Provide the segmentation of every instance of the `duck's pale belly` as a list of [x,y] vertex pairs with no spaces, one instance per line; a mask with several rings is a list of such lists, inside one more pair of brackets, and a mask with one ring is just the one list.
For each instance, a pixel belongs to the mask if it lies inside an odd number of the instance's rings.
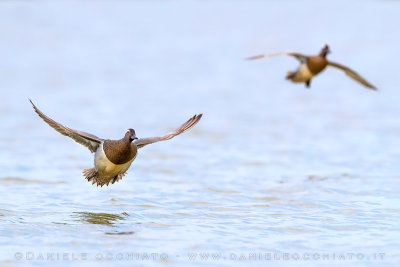
[[94,161],[95,169],[97,172],[99,177],[108,178],[113,178],[117,175],[119,174],[123,174],[127,171],[134,160],[136,156],[131,160],[130,161],[123,164],[115,164],[113,163],[107,158],[105,153],[103,149],[103,143],[101,143],[95,153]]
[[312,73],[309,69],[307,65],[308,64],[302,64],[298,69],[295,74],[291,80],[294,82],[306,82],[310,80],[314,75]]

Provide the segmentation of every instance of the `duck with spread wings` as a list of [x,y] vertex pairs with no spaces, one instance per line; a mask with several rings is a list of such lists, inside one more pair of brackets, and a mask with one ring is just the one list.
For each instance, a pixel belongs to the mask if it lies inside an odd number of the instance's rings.
[[356,72],[348,67],[338,63],[327,60],[327,56],[330,52],[329,46],[325,45],[321,50],[319,54],[314,56],[303,55],[303,54],[292,52],[286,52],[269,54],[265,54],[254,56],[247,58],[247,60],[251,60],[274,57],[277,56],[291,56],[295,58],[300,61],[300,65],[296,71],[287,71],[286,79],[290,80],[295,83],[305,83],[306,87],[310,87],[311,81],[314,77],[320,73],[328,66],[336,68],[344,71],[346,75],[360,83],[366,87],[373,90],[377,90],[377,88]]
[[161,137],[157,137],[137,138],[134,129],[128,129],[123,137],[118,140],[114,140],[104,139],[88,133],[72,129],[57,122],[47,116],[38,109],[30,99],[30,101],[35,111],[47,124],[60,133],[71,138],[78,143],[88,148],[94,154],[94,168],[86,169],[82,172],[88,181],[101,186],[106,185],[113,184],[121,179],[126,173],[137,155],[137,150],[145,146],[156,142],[168,140],[190,129],[198,123],[203,114],[195,115],[175,130]]

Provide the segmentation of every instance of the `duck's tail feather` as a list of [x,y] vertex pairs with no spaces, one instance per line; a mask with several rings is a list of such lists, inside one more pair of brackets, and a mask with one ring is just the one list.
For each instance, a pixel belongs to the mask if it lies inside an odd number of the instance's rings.
[[285,79],[286,78],[288,80],[292,80],[294,77],[296,73],[297,72],[291,71],[287,71]]
[[97,171],[93,168],[89,168],[91,169],[84,169],[83,174],[88,181],[93,183],[92,184],[102,185],[101,186],[103,185],[99,179],[98,180],[98,175]]
[[111,179],[105,178],[107,179],[100,179],[102,178],[98,176],[98,172],[93,168],[89,168],[91,169],[85,169],[83,172],[83,174],[87,180],[93,184],[95,184],[98,186],[100,185],[101,187],[105,185],[109,186],[110,181],[112,185],[113,184],[116,182],[117,182],[123,178],[127,173],[122,173],[115,176],[115,177]]
[[[123,178],[123,176],[124,176],[128,173],[126,172],[124,173],[119,174],[112,179],[111,184],[115,184],[113,183],[117,182]],[[108,186],[108,183],[107,184]]]

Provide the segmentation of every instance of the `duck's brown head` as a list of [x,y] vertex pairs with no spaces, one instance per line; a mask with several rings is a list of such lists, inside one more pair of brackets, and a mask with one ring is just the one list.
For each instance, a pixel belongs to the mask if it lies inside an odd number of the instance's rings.
[[331,53],[331,52],[328,45],[326,45],[321,49],[320,54],[320,56],[326,57],[327,55],[327,54]]
[[134,140],[139,139],[136,136],[136,134],[134,130],[135,129],[128,129],[125,135],[125,138],[130,140],[128,141],[131,142]]

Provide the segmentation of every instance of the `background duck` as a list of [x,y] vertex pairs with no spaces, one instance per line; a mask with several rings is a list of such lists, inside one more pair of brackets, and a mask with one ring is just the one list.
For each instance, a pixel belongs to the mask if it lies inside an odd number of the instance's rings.
[[269,54],[265,54],[248,57],[247,60],[252,60],[272,57],[285,55],[286,56],[292,56],[299,60],[301,64],[296,71],[287,71],[286,79],[290,80],[295,83],[305,83],[306,87],[309,88],[311,84],[311,80],[320,73],[328,66],[334,67],[343,71],[350,77],[355,80],[362,84],[368,88],[373,90],[377,90],[377,88],[356,72],[348,67],[338,63],[327,60],[327,56],[330,52],[329,46],[325,45],[321,50],[319,54],[314,56],[309,56],[298,53],[292,52],[285,52]]

